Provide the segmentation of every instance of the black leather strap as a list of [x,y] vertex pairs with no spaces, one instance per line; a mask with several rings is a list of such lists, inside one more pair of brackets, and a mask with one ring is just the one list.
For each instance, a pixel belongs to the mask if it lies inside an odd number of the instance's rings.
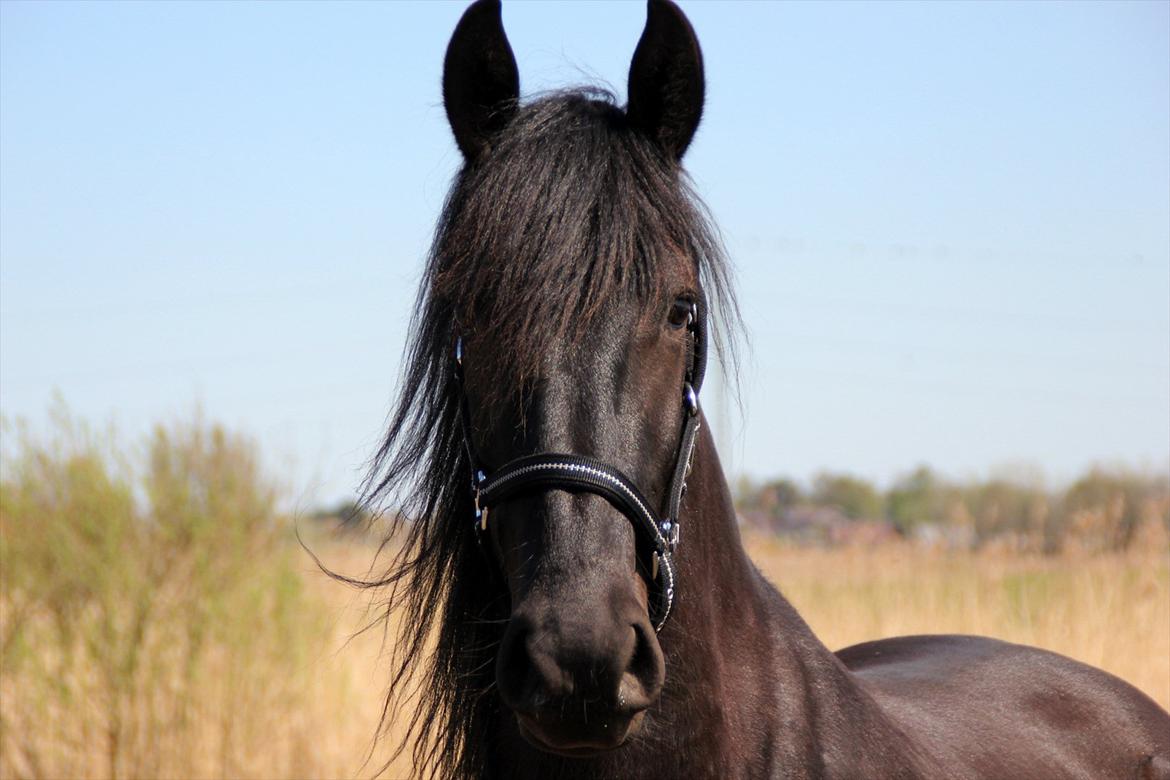
[[630,520],[641,542],[638,546],[644,573],[651,585],[651,618],[657,630],[664,623],[673,603],[674,587],[674,574],[669,542],[654,506],[623,472],[594,458],[564,453],[542,453],[513,460],[493,473],[479,486],[478,503],[481,510],[488,510],[515,496],[556,489],[573,492],[584,491],[604,497]]
[[701,297],[693,303],[692,315],[689,327],[692,338],[691,356],[689,360],[687,381],[692,385],[696,398],[703,385],[707,366],[708,347],[707,316],[705,299]]
[[664,529],[668,539],[670,552],[673,552],[680,540],[679,516],[681,511],[681,505],[687,489],[687,479],[692,465],[694,449],[701,426],[701,416],[697,408],[693,414],[687,412],[677,460],[669,488],[667,516],[670,525]]
[[634,483],[619,470],[591,457],[559,453],[543,453],[512,460],[480,485],[480,506],[492,507],[516,495],[554,488],[588,491],[605,497],[634,522],[640,531],[644,531],[653,542],[656,550],[666,552],[667,543],[661,532],[661,522],[651,503],[643,496]]

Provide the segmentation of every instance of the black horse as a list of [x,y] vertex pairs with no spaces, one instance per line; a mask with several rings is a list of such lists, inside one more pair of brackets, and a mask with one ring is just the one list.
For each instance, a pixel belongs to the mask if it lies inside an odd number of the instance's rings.
[[744,554],[725,477],[696,403],[708,346],[707,311],[736,322],[722,247],[679,165],[700,120],[705,87],[700,48],[688,21],[670,0],[650,0],[647,24],[632,60],[626,108],[595,89],[555,93],[520,105],[516,64],[501,24],[499,0],[479,0],[464,14],[447,49],[442,89],[447,115],[465,161],[443,210],[419,297],[400,398],[365,490],[368,501],[395,501],[404,541],[388,575],[367,585],[386,586],[401,629],[384,723],[405,719],[417,773],[467,777],[1170,778],[1170,715],[1133,687],[1109,674],[1042,650],[977,637],[921,636],[881,640],[831,653]]

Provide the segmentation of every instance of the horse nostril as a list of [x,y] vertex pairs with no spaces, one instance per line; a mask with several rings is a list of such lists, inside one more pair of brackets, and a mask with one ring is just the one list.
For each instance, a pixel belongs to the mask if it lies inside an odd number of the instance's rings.
[[534,683],[527,646],[531,628],[530,622],[519,616],[514,616],[510,621],[501,642],[496,665],[497,683],[502,698],[506,705],[515,710],[525,709],[525,702],[532,699]]
[[622,709],[635,710],[645,709],[656,700],[661,692],[665,677],[665,667],[661,649],[652,628],[648,623],[638,622],[630,628],[633,633],[633,649],[620,683],[619,696],[619,704]]
[[497,660],[497,681],[500,695],[506,705],[518,713],[533,715],[548,707],[560,707],[564,702],[580,700],[605,711],[630,715],[648,708],[660,694],[665,674],[662,653],[648,619],[602,630],[597,619],[569,624],[563,621],[535,621],[521,613],[513,616],[502,640]]

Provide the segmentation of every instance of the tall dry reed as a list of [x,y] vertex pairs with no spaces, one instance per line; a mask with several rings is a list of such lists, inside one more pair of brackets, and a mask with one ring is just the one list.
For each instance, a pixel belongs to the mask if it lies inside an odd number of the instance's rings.
[[292,542],[289,524],[276,510],[276,491],[260,471],[255,450],[248,441],[201,422],[158,428],[142,448],[120,448],[108,430],[96,434],[57,408],[51,433],[36,438],[23,426],[5,424],[3,469],[0,479],[0,775],[7,777],[301,777],[350,774],[358,761],[341,768],[319,761],[315,743],[323,724],[314,699],[322,692],[313,666],[329,645],[327,613],[319,596],[306,590],[300,551]]
[[985,635],[1052,650],[1106,670],[1134,684],[1166,708],[1170,708],[1170,557],[1163,534],[1151,527],[1152,534],[1127,553],[1044,555],[1020,554],[1001,549],[978,552],[948,552],[900,544],[835,549],[797,548],[766,537],[751,537],[749,547],[758,566],[802,614],[820,638],[833,649],[877,638],[907,634],[952,633]]

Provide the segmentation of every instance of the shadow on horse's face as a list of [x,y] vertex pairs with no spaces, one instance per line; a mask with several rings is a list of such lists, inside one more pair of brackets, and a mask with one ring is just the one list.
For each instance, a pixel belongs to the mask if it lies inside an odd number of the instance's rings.
[[[546,490],[517,496],[492,509],[485,543],[504,574],[512,607],[495,666],[501,700],[515,712],[521,732],[536,747],[575,756],[619,746],[639,729],[644,711],[659,697],[665,674],[663,656],[648,609],[648,577],[632,522],[604,498],[592,492]],[[479,450],[488,463],[499,464],[529,453],[566,452],[592,456],[621,468],[656,504],[666,491],[674,466],[683,411],[679,390],[687,359],[685,326],[696,281],[680,259],[671,293],[653,301],[613,301],[584,339],[548,354],[520,403],[518,392],[487,392],[490,370],[475,370],[491,354],[489,334],[480,334],[468,344],[469,359],[466,388]]]

